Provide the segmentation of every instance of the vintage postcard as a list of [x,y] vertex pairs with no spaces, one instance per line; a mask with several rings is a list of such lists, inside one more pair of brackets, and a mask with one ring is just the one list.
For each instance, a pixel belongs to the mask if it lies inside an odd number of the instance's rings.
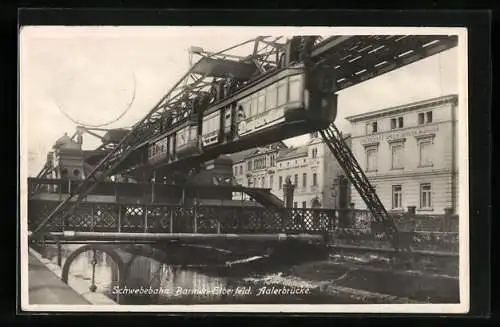
[[26,311],[256,312],[465,313],[469,310],[467,29],[461,28],[317,27],[28,26],[19,30],[21,200],[20,235],[21,304]]

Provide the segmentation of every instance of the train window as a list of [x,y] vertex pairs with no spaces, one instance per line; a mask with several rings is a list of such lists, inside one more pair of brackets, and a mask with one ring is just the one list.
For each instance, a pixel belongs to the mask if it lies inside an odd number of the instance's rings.
[[292,102],[299,101],[301,97],[301,77],[302,76],[298,75],[296,76],[290,77],[289,88],[289,101]]
[[171,154],[172,156],[175,152],[175,134],[171,135],[170,140],[170,144]]
[[282,79],[284,80],[279,81],[277,87],[277,106],[280,106],[286,104],[287,100],[287,79]]
[[264,112],[266,108],[265,107],[265,89],[262,89],[262,90],[258,92],[258,105],[257,112],[260,113]]
[[212,131],[215,131],[219,129],[220,125],[220,119],[219,115],[217,115],[213,117],[212,122]]
[[191,126],[190,129],[190,136],[189,140],[192,141],[192,140],[196,140],[197,136],[197,126]]
[[251,96],[251,102],[250,115],[251,117],[257,114],[258,114],[258,109],[257,94],[256,96],[255,94]]
[[206,118],[203,120],[202,127],[202,131],[203,133],[207,133],[208,131],[208,120]]
[[185,129],[184,129],[180,131],[177,136],[178,136],[177,143],[178,145],[182,145],[186,143],[187,132],[189,132]]
[[276,85],[272,85],[266,88],[266,110],[268,110],[272,109],[276,107],[277,97],[277,90]]
[[249,106],[250,102],[245,99],[244,101],[240,102],[238,102],[237,106],[238,110],[238,114],[237,117],[238,121],[241,121],[249,117]]

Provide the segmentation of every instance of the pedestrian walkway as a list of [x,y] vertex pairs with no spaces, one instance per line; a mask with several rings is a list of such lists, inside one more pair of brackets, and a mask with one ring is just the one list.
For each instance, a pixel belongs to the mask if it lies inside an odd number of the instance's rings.
[[29,305],[36,305],[54,304],[65,305],[78,305],[76,304],[86,305],[91,304],[70,287],[62,281],[41,262],[34,256],[30,252],[29,257],[29,278],[28,282],[29,288]]

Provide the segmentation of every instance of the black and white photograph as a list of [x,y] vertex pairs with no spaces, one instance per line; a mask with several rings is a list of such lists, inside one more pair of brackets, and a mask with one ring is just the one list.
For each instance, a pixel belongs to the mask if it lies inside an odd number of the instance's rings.
[[159,26],[26,26],[19,30],[20,191],[21,306],[25,311],[206,312],[468,313],[469,307],[467,28],[450,27],[317,27]]

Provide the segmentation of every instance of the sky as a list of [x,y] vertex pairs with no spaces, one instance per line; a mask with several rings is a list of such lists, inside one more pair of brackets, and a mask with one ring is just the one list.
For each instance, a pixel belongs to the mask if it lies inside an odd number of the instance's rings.
[[[216,28],[194,27],[30,27],[21,29],[20,41],[20,117],[22,128],[21,138],[26,140],[27,154],[21,152],[21,160],[28,159],[28,175],[36,175],[43,165],[47,154],[56,140],[66,132],[71,136],[75,131],[75,124],[63,114],[61,110],[82,123],[95,125],[110,122],[120,115],[133,98],[130,109],[121,120],[105,128],[129,127],[146,115],[189,68],[188,47],[199,46],[209,51],[218,51],[259,35],[276,35],[311,34],[298,29],[220,27]],[[339,96],[339,109],[336,124],[345,134],[351,130],[344,117],[448,94],[458,93],[458,49],[454,48],[338,92]],[[90,149],[98,146],[100,141],[90,136],[84,135],[84,148]],[[308,140],[307,135],[285,141],[289,145],[298,146]],[[342,34],[342,30],[313,30],[314,34],[327,35]],[[252,51],[249,47],[244,47],[235,54],[246,55]]]

